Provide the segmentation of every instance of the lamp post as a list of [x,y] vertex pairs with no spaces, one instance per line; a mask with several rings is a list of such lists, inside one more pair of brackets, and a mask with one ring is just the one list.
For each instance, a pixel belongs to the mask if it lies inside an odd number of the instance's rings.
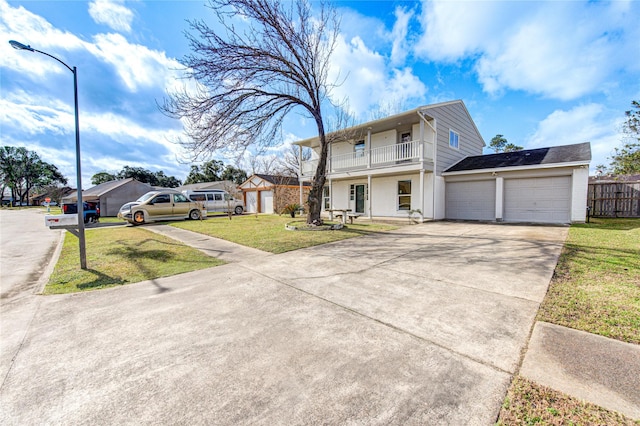
[[80,148],[79,123],[78,93],[77,86],[77,67],[71,67],[61,60],[45,52],[35,49],[28,45],[12,40],[9,42],[12,47],[18,50],[23,50],[40,53],[49,57],[57,61],[63,65],[73,73],[74,81],[75,122],[76,165],[77,179],[77,204],[78,226],[78,233],[80,260],[81,269],[87,269],[86,260],[86,250],[84,220],[84,212],[82,194],[81,169]]

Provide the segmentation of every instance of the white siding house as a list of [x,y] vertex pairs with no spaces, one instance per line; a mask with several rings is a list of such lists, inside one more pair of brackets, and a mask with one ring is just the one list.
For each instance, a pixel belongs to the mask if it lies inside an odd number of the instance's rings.
[[[327,163],[327,183],[324,190],[323,211],[334,209],[348,209],[369,217],[407,217],[412,210],[422,219],[444,219],[444,181],[440,176],[443,170],[468,156],[481,155],[485,143],[462,101],[457,100],[422,107],[396,115],[370,122],[333,134],[335,141],[330,145]],[[300,181],[311,181],[316,168],[320,142],[317,137],[295,142],[301,147],[308,147],[313,150],[311,161],[302,162]]]
[[[589,143],[482,156],[485,143],[463,102],[456,100],[422,107],[386,118],[373,121],[328,135],[329,144],[326,175],[327,179],[323,194],[323,211],[346,209],[370,218],[406,218],[410,215],[422,219],[436,220],[443,219],[558,223],[583,222],[586,217],[586,206],[588,167],[591,157]],[[311,181],[317,167],[320,147],[316,137],[295,142],[298,146],[312,148],[311,161],[301,162],[300,181]]]

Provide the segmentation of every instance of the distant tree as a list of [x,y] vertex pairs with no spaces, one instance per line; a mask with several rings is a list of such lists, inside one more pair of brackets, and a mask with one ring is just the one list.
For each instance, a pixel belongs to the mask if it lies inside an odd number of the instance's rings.
[[[304,111],[316,124],[320,148],[318,163],[309,196],[309,209],[308,222],[320,223],[321,197],[325,181],[328,146],[323,109],[333,106],[326,100],[333,85],[329,81],[330,58],[339,36],[339,18],[336,10],[327,3],[319,3],[314,17],[310,2],[306,0],[283,1],[277,0],[209,0],[208,5],[219,20],[213,29],[203,21],[193,21],[189,23],[196,35],[187,34],[193,53],[183,61],[190,73],[204,88],[196,93],[178,92],[170,94],[162,109],[170,116],[184,120],[187,139],[181,143],[195,155],[225,149],[240,155],[249,145],[272,146],[281,140],[281,125],[286,116],[294,109]],[[235,24],[240,21],[249,26],[246,31],[239,30]]]
[[214,182],[222,180],[222,175],[225,166],[223,162],[219,160],[211,160],[204,163],[200,166],[192,164],[190,172],[185,180],[185,184],[190,184],[208,182]]
[[238,185],[241,184],[247,180],[247,173],[243,170],[232,165],[227,165],[221,175],[221,180],[227,180],[233,182]]
[[181,185],[181,181],[174,177],[165,175],[163,171],[153,172],[140,167],[131,167],[127,165],[115,176],[119,179],[133,178],[140,182],[147,183],[153,186],[167,187],[170,188],[176,187]]
[[154,173],[156,180],[156,186],[167,188],[174,188],[179,186],[183,183],[180,180],[173,176],[167,176],[163,171],[159,171]]
[[98,185],[103,183],[112,181],[117,179],[116,175],[103,171],[104,172],[99,172],[95,174],[91,177],[91,181],[93,185]]
[[0,175],[2,179],[3,192],[6,187],[10,187],[13,200],[19,200],[20,204],[29,202],[29,195],[34,189],[57,183],[66,184],[67,180],[60,172],[55,165],[43,161],[35,151],[30,151],[23,147],[3,146],[0,150]]
[[614,153],[610,158],[611,162],[609,172],[615,175],[635,174],[640,172],[640,101],[632,101],[632,109],[625,112],[626,117],[626,121],[623,126],[623,131],[625,138],[620,148],[614,148]]
[[497,153],[519,151],[525,149],[521,146],[518,146],[514,144],[508,142],[506,138],[501,134],[497,134],[491,141],[489,146]]

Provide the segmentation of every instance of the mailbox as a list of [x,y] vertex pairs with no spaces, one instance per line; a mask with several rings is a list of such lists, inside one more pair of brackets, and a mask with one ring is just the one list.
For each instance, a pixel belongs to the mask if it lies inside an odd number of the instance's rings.
[[62,214],[60,215],[45,215],[45,225],[52,229],[72,227],[78,227],[78,218],[77,214]]

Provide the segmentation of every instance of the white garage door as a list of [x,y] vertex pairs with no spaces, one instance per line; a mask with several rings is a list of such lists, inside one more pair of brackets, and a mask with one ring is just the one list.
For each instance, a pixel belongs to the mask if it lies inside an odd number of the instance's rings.
[[512,221],[542,222],[551,223],[570,223],[571,195],[571,176],[562,176],[560,177],[550,177],[519,179],[504,179],[504,221]]
[[262,191],[260,192],[261,200],[261,213],[265,213],[272,214],[274,213],[273,204],[273,192],[271,191]]
[[246,194],[246,211],[249,213],[255,213],[257,208],[257,196],[255,191],[247,191]]
[[496,191],[495,180],[486,180],[482,181],[458,182],[446,182],[446,210],[445,214],[447,219],[474,220],[495,220],[495,197]]

